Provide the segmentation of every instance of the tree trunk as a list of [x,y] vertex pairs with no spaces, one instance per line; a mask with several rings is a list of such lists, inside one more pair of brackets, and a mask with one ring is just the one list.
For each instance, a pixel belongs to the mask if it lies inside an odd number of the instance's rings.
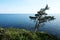
[[35,28],[34,30],[36,33],[39,27],[39,22],[37,21],[35,25]]

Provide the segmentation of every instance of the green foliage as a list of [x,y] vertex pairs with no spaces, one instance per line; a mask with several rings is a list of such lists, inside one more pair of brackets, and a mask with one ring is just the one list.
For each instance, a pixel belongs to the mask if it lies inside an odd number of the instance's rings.
[[30,16],[28,17],[36,22],[35,27],[35,33],[39,27],[39,25],[40,25],[48,21],[54,20],[55,19],[54,16],[47,16],[47,13],[45,11],[49,9],[48,5],[47,4],[45,8],[41,8],[37,13],[37,14],[34,15],[36,16]]
[[0,32],[0,40],[57,40],[57,37],[56,37],[52,35],[48,35],[47,33],[43,32],[35,32],[29,31],[22,29],[9,28],[4,29],[6,28],[1,28],[0,31],[3,31],[1,29],[5,30],[2,32]]

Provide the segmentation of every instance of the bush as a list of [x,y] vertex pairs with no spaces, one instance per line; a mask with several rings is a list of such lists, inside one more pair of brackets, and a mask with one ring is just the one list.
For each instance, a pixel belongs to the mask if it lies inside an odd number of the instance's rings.
[[4,29],[6,28],[0,28],[0,40],[57,40],[57,37],[56,37],[52,35],[48,35],[47,33],[35,32],[30,31],[22,29],[9,28]]

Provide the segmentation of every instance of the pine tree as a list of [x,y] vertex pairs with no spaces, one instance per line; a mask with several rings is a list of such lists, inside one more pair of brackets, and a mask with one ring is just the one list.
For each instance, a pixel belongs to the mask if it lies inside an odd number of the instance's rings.
[[36,24],[35,23],[35,27],[34,31],[36,32],[37,30],[41,25],[42,24],[43,24],[48,21],[54,20],[55,19],[54,16],[47,16],[46,10],[50,9],[49,8],[47,4],[45,8],[41,8],[40,11],[37,12],[37,14],[35,14],[34,18],[33,16],[29,16],[30,19],[34,20]]

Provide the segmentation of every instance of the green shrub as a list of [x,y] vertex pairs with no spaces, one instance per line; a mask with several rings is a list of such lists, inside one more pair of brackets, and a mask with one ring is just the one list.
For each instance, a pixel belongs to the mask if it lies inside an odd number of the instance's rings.
[[0,32],[0,40],[57,40],[57,37],[56,37],[52,35],[48,35],[48,34],[44,32],[45,33],[38,32],[34,32],[23,29],[19,29],[11,28],[0,28],[0,31],[2,31],[4,32]]

